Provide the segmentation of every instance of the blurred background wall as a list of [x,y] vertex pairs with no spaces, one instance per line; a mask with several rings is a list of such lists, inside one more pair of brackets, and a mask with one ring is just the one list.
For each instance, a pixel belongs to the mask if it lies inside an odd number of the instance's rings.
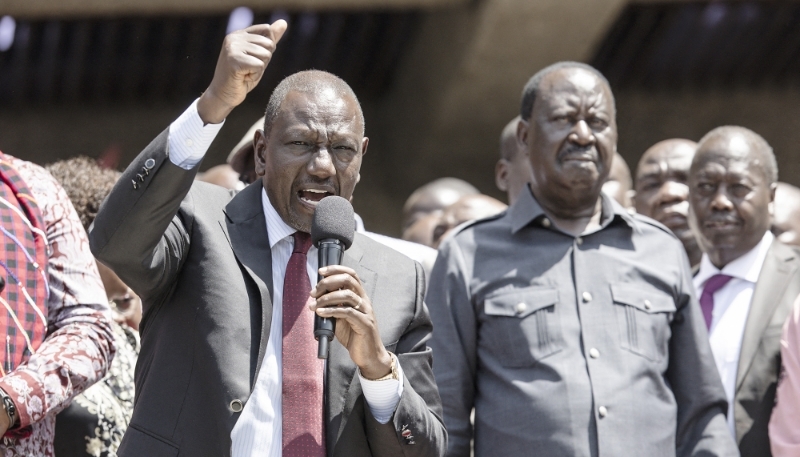
[[231,115],[202,166],[218,165],[262,111],[271,90],[287,74],[312,67],[336,72],[352,85],[364,105],[370,142],[354,204],[370,230],[398,236],[402,201],[419,185],[441,176],[454,176],[472,182],[483,192],[500,197],[493,179],[500,130],[518,111],[520,89],[537,69],[562,59],[590,62],[607,75],[617,97],[620,151],[632,168],[646,147],[669,136],[697,139],[716,125],[739,124],[756,130],[772,144],[778,156],[782,180],[800,186],[800,36],[800,3],[789,1],[688,2],[684,1],[554,0],[2,0],[0,12],[0,150],[41,164],[83,153],[123,168],[145,145],[171,122],[209,83],[225,31],[284,17],[291,24],[263,80],[245,103]]

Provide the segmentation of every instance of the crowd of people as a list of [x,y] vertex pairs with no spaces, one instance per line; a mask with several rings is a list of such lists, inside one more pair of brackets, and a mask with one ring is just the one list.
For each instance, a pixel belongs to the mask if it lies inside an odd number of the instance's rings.
[[[120,174],[82,156],[41,167],[0,153],[0,216],[6,249],[0,252],[0,299],[5,347],[0,376],[0,454],[7,456],[528,456],[800,456],[800,189],[778,181],[778,163],[766,139],[743,126],[720,126],[698,140],[664,139],[643,152],[632,174],[617,148],[616,106],[610,84],[598,70],[578,62],[558,62],[539,71],[524,85],[518,113],[501,131],[495,181],[508,203],[483,194],[469,183],[447,176],[414,190],[402,209],[401,240],[367,231],[357,213],[341,265],[320,265],[311,231],[315,207],[327,196],[353,197],[369,142],[358,97],[342,79],[322,71],[304,71],[287,77],[273,90],[264,114],[232,149],[226,164],[198,172],[205,154],[228,115],[259,82],[288,24],[281,20],[228,34],[210,86]],[[335,339],[326,358],[320,358],[312,332],[317,316],[336,320]]]

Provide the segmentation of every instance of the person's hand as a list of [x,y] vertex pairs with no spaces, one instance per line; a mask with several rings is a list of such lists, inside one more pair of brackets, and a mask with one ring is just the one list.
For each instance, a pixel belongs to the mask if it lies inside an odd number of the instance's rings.
[[221,123],[233,109],[244,101],[247,95],[259,82],[275,50],[276,45],[288,27],[285,20],[278,20],[272,24],[258,24],[229,34],[225,37],[212,81],[208,88],[201,96],[197,105],[198,114],[204,123]]
[[7,432],[11,425],[10,421],[3,402],[0,402],[0,438]]
[[335,336],[349,352],[351,358],[361,371],[362,375],[368,379],[378,379],[391,373],[391,356],[382,344],[376,320],[371,303],[355,271],[347,267],[336,265],[319,269],[319,273],[324,277],[311,292],[311,296],[316,299],[316,303],[310,305],[310,309],[323,318],[337,318]]

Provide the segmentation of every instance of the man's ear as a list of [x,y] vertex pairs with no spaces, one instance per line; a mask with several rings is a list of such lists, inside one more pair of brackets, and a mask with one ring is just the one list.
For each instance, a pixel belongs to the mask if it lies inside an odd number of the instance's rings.
[[529,121],[523,120],[525,119],[520,119],[518,123],[517,130],[517,140],[519,145],[527,151],[528,139]]
[[501,157],[496,164],[495,169],[495,179],[496,187],[503,192],[508,192],[508,176],[509,164],[507,160]]
[[264,176],[266,172],[266,162],[267,140],[263,130],[259,129],[255,131],[253,143],[254,145],[254,151],[255,171],[257,176]]
[[369,138],[368,137],[364,137],[362,141],[362,150],[361,152],[362,156],[366,154],[369,142]]

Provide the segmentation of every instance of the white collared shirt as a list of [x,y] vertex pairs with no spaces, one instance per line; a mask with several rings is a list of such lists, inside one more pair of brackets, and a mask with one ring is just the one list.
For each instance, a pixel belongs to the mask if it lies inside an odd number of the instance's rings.
[[[233,457],[254,456],[280,456],[282,452],[282,296],[286,268],[293,249],[294,240],[292,236],[296,230],[285,223],[270,203],[266,191],[262,189],[262,202],[272,259],[273,307],[269,338],[260,370],[251,395],[245,405],[231,433]],[[172,163],[185,169],[192,169],[202,160],[222,124],[212,124],[204,125],[197,112],[196,101],[169,126],[169,156]],[[392,417],[403,392],[403,383],[397,380],[371,381],[363,378],[357,369],[362,390],[371,412],[378,422],[387,423]],[[310,283],[316,285],[318,265],[317,250],[313,245],[307,253],[307,271]],[[398,360],[397,367],[399,379],[403,379],[402,368]]]
[[713,265],[706,254],[703,254],[699,270],[693,281],[699,298],[708,279],[719,273],[733,277],[727,284],[714,293],[714,304],[709,339],[714,358],[723,384],[728,402],[727,422],[731,433],[735,438],[735,427],[733,409],[739,358],[743,336],[755,287],[768,251],[774,239],[773,233],[767,231],[760,242],[750,251],[724,266],[722,270]]

